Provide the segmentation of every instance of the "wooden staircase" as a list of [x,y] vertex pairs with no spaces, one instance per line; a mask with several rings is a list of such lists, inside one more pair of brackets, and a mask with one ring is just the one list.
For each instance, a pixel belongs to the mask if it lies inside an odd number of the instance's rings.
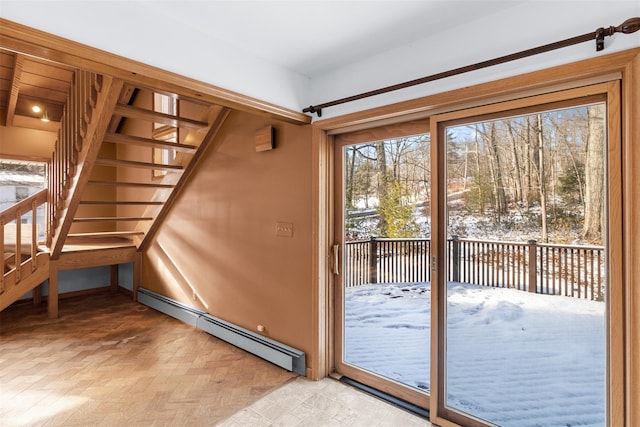
[[[0,310],[4,308],[48,278],[49,282],[49,316],[57,317],[57,272],[63,270],[133,262],[135,274],[139,274],[140,253],[152,238],[206,149],[211,145],[229,113],[228,108],[189,99],[179,94],[157,93],[151,88],[137,87],[124,81],[77,70],[61,122],[50,169],[48,227],[46,245],[41,251],[47,262],[31,282],[17,289],[15,283],[8,286],[8,275],[17,270],[5,262],[5,273],[0,291]],[[154,99],[171,102],[175,108],[168,112],[154,107]],[[138,283],[134,277],[134,289]]]

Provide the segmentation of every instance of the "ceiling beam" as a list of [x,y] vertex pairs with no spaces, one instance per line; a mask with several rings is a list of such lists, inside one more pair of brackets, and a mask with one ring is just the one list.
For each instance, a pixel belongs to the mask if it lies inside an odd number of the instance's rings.
[[17,53],[19,54],[15,54],[14,61],[13,73],[9,98],[7,109],[6,127],[10,127],[13,126],[13,122],[15,115],[19,91],[21,77],[25,59],[24,55]]

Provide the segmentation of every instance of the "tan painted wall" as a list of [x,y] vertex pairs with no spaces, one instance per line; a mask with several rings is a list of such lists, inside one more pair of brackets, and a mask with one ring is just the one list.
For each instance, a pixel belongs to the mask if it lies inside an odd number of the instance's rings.
[[[239,112],[232,112],[214,143],[204,155],[197,169],[160,229],[154,241],[144,255],[142,286],[192,306],[200,307],[215,316],[255,331],[258,324],[264,325],[269,337],[307,352],[307,365],[311,366],[313,320],[312,315],[312,284],[311,159],[311,126],[299,127]],[[254,146],[254,132],[270,123],[276,128],[276,150],[256,153]],[[277,237],[276,226],[277,221],[293,223],[293,237]]]
[[50,159],[52,155],[57,134],[53,132],[41,131],[23,128],[0,126],[0,156],[18,157],[28,159],[32,158],[43,159]]

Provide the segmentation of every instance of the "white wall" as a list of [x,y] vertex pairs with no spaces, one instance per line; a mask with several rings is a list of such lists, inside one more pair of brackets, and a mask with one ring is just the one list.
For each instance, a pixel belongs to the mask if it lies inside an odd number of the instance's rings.
[[[425,27],[428,37],[308,79],[302,75],[233,47],[224,41],[210,38],[205,30],[189,23],[175,21],[154,8],[153,1],[134,2],[97,0],[91,1],[54,0],[47,1],[0,0],[0,15],[7,19],[208,83],[298,111],[304,107],[410,80],[594,31],[598,28],[618,25],[629,17],[640,16],[640,0],[509,0],[500,8],[493,6],[487,9],[491,14],[479,15],[476,20],[451,22],[448,30],[438,32]],[[540,69],[640,46],[640,31],[632,35],[617,34],[606,38],[606,49],[599,53],[595,53],[595,41],[503,65],[324,110],[323,118],[330,117]],[[465,8],[465,2],[449,0],[458,7]],[[312,34],[316,37],[323,37],[321,32]],[[295,33],[292,37],[308,37]],[[318,29],[327,27],[319,22]],[[311,36],[309,46],[315,42]]]
[[223,88],[278,105],[296,109],[305,102],[309,79],[286,69],[238,50],[222,40],[216,40],[188,24],[171,19],[153,8],[153,1],[80,0],[0,0],[0,17],[93,47]]
[[[525,50],[557,41],[592,32],[601,27],[617,26],[628,18],[640,16],[640,0],[579,1],[575,0],[547,1],[534,0],[520,3],[492,15],[480,17],[476,20],[415,42],[402,48],[382,53],[368,59],[331,72],[312,80],[308,104],[318,104],[384,87]],[[350,103],[324,109],[322,119],[455,89],[593,57],[640,46],[640,32],[630,35],[619,34],[605,38],[605,50],[596,53],[595,42],[589,42],[505,64]]]

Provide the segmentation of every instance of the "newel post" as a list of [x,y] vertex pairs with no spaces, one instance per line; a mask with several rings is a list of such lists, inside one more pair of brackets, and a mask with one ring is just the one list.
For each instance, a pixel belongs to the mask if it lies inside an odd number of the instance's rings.
[[533,293],[537,293],[537,240],[528,240],[528,275],[529,273],[528,282],[528,291]]
[[373,284],[377,283],[378,264],[377,253],[377,242],[375,236],[371,236],[369,243],[369,283]]

